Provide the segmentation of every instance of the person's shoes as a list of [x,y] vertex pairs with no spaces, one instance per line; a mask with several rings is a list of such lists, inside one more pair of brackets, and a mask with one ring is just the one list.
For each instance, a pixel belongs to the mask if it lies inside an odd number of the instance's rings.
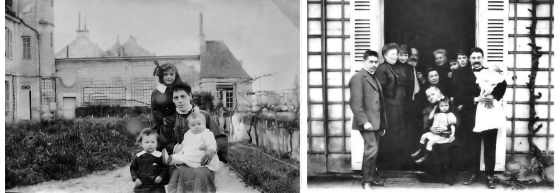
[[463,185],[469,185],[473,184],[473,183],[476,178],[476,174],[472,174],[467,180],[463,182]]
[[419,156],[422,151],[422,149],[418,149],[418,150],[411,154],[411,158],[412,156],[413,158],[418,156],[418,154]]
[[425,155],[414,162],[417,164],[422,164],[426,161],[427,155],[428,154]]
[[371,182],[371,186],[384,186],[384,182],[379,180],[375,180]]
[[491,189],[495,189],[495,187],[492,176],[487,176],[486,183],[487,183],[487,187]]

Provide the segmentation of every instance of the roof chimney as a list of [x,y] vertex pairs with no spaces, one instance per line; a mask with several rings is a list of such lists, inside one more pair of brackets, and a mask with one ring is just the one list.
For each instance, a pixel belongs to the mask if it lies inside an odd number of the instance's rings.
[[200,13],[200,31],[199,36],[200,54],[201,58],[205,57],[206,53],[206,43],[205,36],[203,32],[203,15],[204,14]]
[[77,39],[78,37],[83,36],[87,38],[89,38],[89,31],[87,29],[87,19],[86,17],[85,29],[81,29],[81,11],[79,14],[79,23],[78,30],[75,31],[77,32],[76,35]]

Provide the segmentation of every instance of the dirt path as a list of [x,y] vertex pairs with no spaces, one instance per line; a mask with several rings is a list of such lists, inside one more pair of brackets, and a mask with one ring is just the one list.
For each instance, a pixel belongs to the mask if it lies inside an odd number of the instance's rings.
[[[83,177],[64,181],[53,181],[41,183],[36,185],[17,188],[7,190],[7,192],[24,192],[47,193],[84,193],[103,192],[126,193],[132,192],[134,185],[131,179],[129,171],[129,166],[111,171],[100,172]],[[217,192],[238,192],[257,193],[258,191],[250,187],[246,187],[244,182],[241,181],[237,176],[237,174],[230,170],[228,166],[221,163],[222,168],[216,172],[216,180]]]

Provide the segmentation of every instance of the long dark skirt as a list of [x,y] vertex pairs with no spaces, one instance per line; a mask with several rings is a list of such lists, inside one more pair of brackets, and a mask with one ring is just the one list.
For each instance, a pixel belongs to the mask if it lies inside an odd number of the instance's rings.
[[427,158],[425,168],[425,174],[420,180],[424,182],[443,182],[449,184],[454,184],[457,180],[458,175],[457,175],[460,168],[460,157],[461,153],[460,148],[461,144],[457,141],[453,141],[452,143],[444,144],[437,144],[433,146],[433,150]]
[[404,90],[402,86],[398,86],[394,98],[385,97],[385,109],[388,127],[385,132],[385,135],[380,138],[380,142],[378,162],[379,168],[383,170],[397,170],[410,169],[406,166],[410,164],[409,156],[412,151],[410,135],[409,122],[405,108],[406,108],[407,102],[404,95]]
[[142,184],[144,185],[136,186],[134,187],[133,192],[136,193],[166,193],[164,185],[154,184],[156,185],[146,185]]
[[472,164],[477,163],[478,159],[476,159],[479,152],[477,148],[480,148],[480,145],[475,143],[480,143],[480,141],[475,140],[477,136],[476,137],[476,133],[472,132],[475,125],[476,109],[472,109],[457,113],[461,124],[458,127],[456,133],[456,139],[462,144],[461,148],[462,152],[461,159],[462,161],[461,166],[461,170],[464,171],[472,169],[472,167],[477,167]]
[[178,167],[170,167],[170,180],[168,184],[167,189],[168,193],[173,193],[210,192],[216,192],[216,187],[214,182],[215,178],[214,172],[205,167],[195,168],[191,168],[185,165],[181,165]]

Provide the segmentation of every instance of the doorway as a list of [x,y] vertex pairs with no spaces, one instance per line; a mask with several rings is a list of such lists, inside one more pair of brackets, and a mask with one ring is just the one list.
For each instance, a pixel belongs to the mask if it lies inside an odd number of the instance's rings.
[[393,0],[389,1],[385,1],[384,14],[384,31],[385,43],[394,43],[407,45],[409,48],[414,47],[418,49],[420,55],[418,64],[419,70],[424,70],[435,65],[435,59],[432,52],[438,49],[442,48],[447,50],[448,60],[456,59],[456,54],[459,49],[467,52],[476,45],[476,0],[463,0],[459,1],[439,0]]
[[71,119],[75,118],[76,101],[76,97],[63,97],[63,118],[67,119]]

